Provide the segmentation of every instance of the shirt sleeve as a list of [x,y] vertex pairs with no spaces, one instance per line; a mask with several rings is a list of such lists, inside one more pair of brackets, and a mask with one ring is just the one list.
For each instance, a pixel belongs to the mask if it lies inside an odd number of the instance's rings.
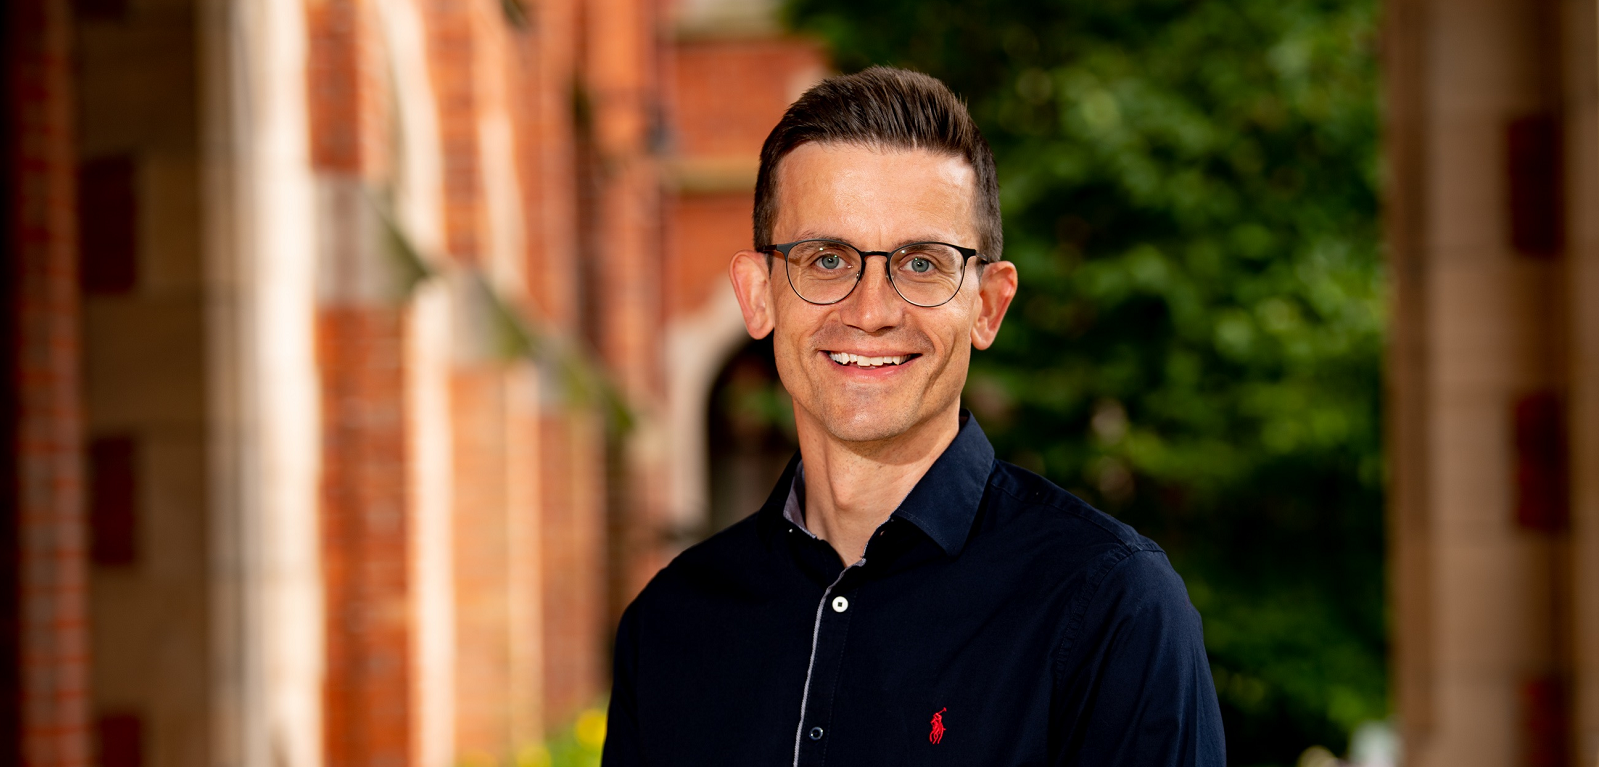
[[1069,618],[1057,664],[1057,692],[1052,714],[1054,764],[1105,767],[1223,767],[1225,762],[1222,723],[1197,611],[1190,604],[1184,584],[1160,550],[1135,551],[1108,565],[1100,584],[1084,608]]
[[602,767],[638,767],[644,764],[637,712],[636,682],[637,678],[637,642],[634,610],[630,607],[622,617],[616,638],[613,661],[612,688],[608,708],[606,732],[601,761]]

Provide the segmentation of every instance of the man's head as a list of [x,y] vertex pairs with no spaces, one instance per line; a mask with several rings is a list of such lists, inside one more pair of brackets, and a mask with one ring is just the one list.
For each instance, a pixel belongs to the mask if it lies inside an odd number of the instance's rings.
[[781,161],[797,147],[807,144],[837,144],[903,151],[919,149],[962,158],[975,174],[974,204],[979,232],[975,245],[990,262],[1002,259],[1003,240],[996,168],[991,149],[961,101],[941,81],[921,73],[886,67],[873,67],[856,74],[829,78],[810,89],[791,105],[763,143],[755,191],[754,248],[760,252],[774,244],[773,229],[780,202],[776,175]]
[[[1017,286],[1014,266],[998,260],[1001,238],[993,155],[959,100],[937,79],[901,70],[876,68],[822,82],[795,102],[765,142],[756,192],[755,249],[737,254],[729,270],[751,335],[758,338],[772,331],[779,375],[794,400],[801,434],[816,427],[837,440],[856,443],[889,441],[947,414],[952,428],[972,349],[991,345]],[[917,242],[954,245],[948,291],[930,299],[914,285],[931,268]],[[772,246],[814,240],[824,245],[776,252]],[[835,280],[831,285],[805,282],[807,271]]]

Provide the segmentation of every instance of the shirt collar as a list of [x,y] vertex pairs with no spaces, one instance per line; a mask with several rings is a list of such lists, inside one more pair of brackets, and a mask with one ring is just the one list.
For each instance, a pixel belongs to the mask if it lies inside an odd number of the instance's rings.
[[804,473],[802,460],[796,463],[793,477],[789,484],[789,490],[782,511],[784,519],[800,530],[814,538],[816,536],[806,527],[804,512]]
[[[994,451],[985,434],[969,412],[961,410],[961,426],[955,438],[891,515],[914,525],[935,542],[950,556],[958,555],[963,548],[969,534],[994,464]],[[804,522],[803,464],[796,455],[768,500],[767,507],[779,512],[783,520],[814,538]]]
[[960,430],[955,438],[892,515],[905,520],[923,531],[951,556],[958,555],[966,543],[994,465],[994,450],[974,417],[962,409]]

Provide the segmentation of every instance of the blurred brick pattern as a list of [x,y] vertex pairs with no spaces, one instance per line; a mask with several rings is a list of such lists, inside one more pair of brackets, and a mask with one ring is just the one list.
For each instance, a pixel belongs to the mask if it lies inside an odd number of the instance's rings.
[[[610,634],[622,604],[704,525],[707,390],[744,340],[724,277],[730,253],[748,246],[757,149],[788,103],[826,71],[823,51],[768,24],[716,26],[738,0],[303,0],[15,0],[6,5],[4,210],[5,458],[0,484],[0,766],[255,763],[440,767],[507,762],[604,695]],[[1533,3],[1396,0],[1384,7],[1389,231],[1395,309],[1390,375],[1395,691],[1408,764],[1592,764],[1599,746],[1599,301],[1598,206],[1599,0]],[[286,521],[259,515],[290,469],[304,469],[308,551],[269,557]],[[278,365],[307,361],[305,412],[254,413],[238,405],[286,381]],[[261,435],[302,417],[314,434],[300,456]],[[310,647],[275,647],[281,620],[312,623]],[[316,245],[311,255],[270,250],[287,228]],[[284,275],[303,256],[316,274]]]
[[405,319],[393,308],[324,309],[318,325],[319,361],[323,371],[324,465],[322,492],[323,563],[327,611],[325,705],[326,758],[329,764],[402,765],[411,763],[410,579],[402,347]]
[[74,100],[70,5],[63,0],[7,4],[7,116],[14,130],[7,148],[12,222],[5,245],[11,334],[6,343],[12,357],[15,409],[10,455],[14,455],[14,510],[18,599],[15,654],[18,721],[4,729],[17,739],[1,747],[30,767],[76,767],[89,764],[87,577],[83,463],[78,257],[75,193]]
[[[704,510],[669,508],[667,486],[689,482],[667,414],[706,395],[668,390],[675,368],[723,364],[715,352],[688,362],[667,357],[664,340],[674,327],[727,298],[726,259],[748,243],[749,194],[759,142],[789,100],[823,71],[817,47],[771,33],[681,32],[675,6],[646,0],[309,0],[295,4],[22,0],[9,6],[7,165],[8,396],[17,401],[0,541],[16,548],[0,618],[14,626],[0,671],[0,765],[204,765],[235,760],[393,767],[507,763],[602,699],[608,682],[609,642],[620,609],[682,545],[684,520]],[[265,412],[252,424],[237,405],[286,382],[276,367],[300,353],[310,369],[303,412]],[[299,521],[254,517],[286,464],[303,462],[314,510]],[[264,436],[282,419],[311,429],[307,455],[275,453]],[[262,230],[299,229],[310,256],[237,244],[272,241]],[[315,551],[267,556],[300,523]],[[307,668],[315,688],[284,692]],[[273,571],[282,562],[315,563],[314,571]],[[280,633],[277,619],[317,623]],[[307,257],[315,274],[282,271]],[[303,634],[308,646],[268,647]]]
[[595,650],[596,640],[606,641],[607,614],[603,584],[605,544],[601,497],[595,492],[605,470],[600,428],[589,416],[559,414],[546,417],[540,427],[542,475],[553,479],[543,486],[542,558],[544,563],[543,598],[545,615],[543,667],[547,717],[551,723],[566,722],[584,706],[592,702],[608,670],[608,656]]
[[508,514],[515,512],[507,504],[506,430],[503,383],[500,371],[490,366],[454,373],[451,384],[454,509],[452,524],[455,551],[454,580],[456,623],[456,749],[467,755],[504,753],[511,730],[511,657],[513,640],[510,606],[510,559],[519,554],[510,549]]

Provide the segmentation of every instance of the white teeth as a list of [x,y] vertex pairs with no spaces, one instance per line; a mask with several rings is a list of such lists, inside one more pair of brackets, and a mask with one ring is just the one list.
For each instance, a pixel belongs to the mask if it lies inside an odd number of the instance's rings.
[[895,365],[901,364],[907,359],[907,355],[900,355],[880,357],[875,357],[839,352],[833,352],[828,354],[834,362],[844,365],[853,364],[864,368],[877,367],[890,364]]

